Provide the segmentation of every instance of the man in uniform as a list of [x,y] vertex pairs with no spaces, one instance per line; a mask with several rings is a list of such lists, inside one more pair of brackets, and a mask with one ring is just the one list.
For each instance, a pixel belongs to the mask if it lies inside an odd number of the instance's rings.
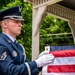
[[16,7],[9,8],[0,12],[0,22],[2,30],[2,33],[0,35],[0,75],[37,75],[39,72],[41,67],[50,63],[54,58],[55,57],[51,54],[45,54],[45,52],[42,52],[39,57],[35,60],[30,62],[27,58],[25,54],[23,46],[16,42],[15,43],[16,39],[16,35],[17,37],[21,32],[21,28],[22,26],[21,21],[23,21],[23,19],[21,15],[22,7],[20,6],[14,6]]

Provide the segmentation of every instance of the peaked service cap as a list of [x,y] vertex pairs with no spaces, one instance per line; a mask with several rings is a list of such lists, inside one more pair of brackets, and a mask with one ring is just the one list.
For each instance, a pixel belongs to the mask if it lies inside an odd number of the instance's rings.
[[24,20],[21,14],[22,10],[22,7],[20,6],[14,6],[16,7],[9,8],[0,12],[0,21],[5,20],[3,19],[8,19],[8,18],[16,20]]

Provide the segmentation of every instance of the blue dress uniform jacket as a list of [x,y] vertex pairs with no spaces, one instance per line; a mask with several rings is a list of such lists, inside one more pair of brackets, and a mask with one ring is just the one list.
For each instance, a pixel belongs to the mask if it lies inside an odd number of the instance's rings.
[[19,44],[17,48],[16,46],[9,37],[2,33],[0,35],[0,75],[37,75],[39,72],[37,65],[35,62],[36,61],[29,62],[29,60],[25,57],[23,49]]

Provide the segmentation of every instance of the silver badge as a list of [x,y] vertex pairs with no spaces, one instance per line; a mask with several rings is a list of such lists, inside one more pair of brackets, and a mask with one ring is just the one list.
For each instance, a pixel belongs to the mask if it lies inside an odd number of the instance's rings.
[[15,51],[13,51],[13,56],[16,57],[17,56],[17,52]]

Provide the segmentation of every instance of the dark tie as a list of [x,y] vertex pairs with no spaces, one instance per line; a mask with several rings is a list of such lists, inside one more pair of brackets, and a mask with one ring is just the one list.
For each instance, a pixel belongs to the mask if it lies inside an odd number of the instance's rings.
[[15,39],[14,43],[17,48],[18,48],[18,43]]

